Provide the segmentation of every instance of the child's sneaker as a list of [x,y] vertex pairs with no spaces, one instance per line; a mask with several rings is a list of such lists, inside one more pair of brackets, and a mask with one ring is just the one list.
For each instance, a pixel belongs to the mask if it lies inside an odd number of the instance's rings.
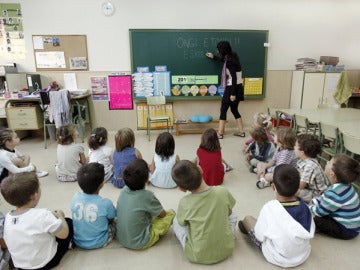
[[271,184],[264,178],[260,178],[260,179],[256,184],[256,185],[259,189],[263,189],[267,187],[270,187]]
[[240,220],[238,223],[238,227],[241,233],[242,232],[244,234],[248,234],[248,233],[244,226],[242,221]]
[[48,175],[49,173],[46,171],[37,171],[36,173],[38,178],[44,177]]

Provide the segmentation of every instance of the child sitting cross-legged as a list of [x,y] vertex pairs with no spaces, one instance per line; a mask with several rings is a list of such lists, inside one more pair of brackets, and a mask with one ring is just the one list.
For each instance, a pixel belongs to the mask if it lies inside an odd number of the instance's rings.
[[1,184],[1,192],[6,201],[10,204],[17,207],[6,215],[4,227],[4,238],[13,261],[15,267],[23,269],[50,269],[58,265],[60,261],[68,249],[72,238],[72,220],[64,217],[64,214],[60,209],[53,212],[47,209],[35,208],[39,201],[41,196],[40,183],[35,173],[26,172],[11,175],[4,179]]
[[192,162],[187,160],[182,160],[174,165],[172,175],[180,190],[184,192],[188,191],[192,192],[184,196],[179,202],[178,211],[173,223],[173,229],[183,248],[187,259],[192,262],[204,264],[213,264],[221,261],[227,258],[232,252],[234,248],[234,230],[237,220],[236,215],[231,211],[235,204],[235,200],[229,191],[224,186],[208,186],[202,178],[201,168]]
[[359,197],[351,183],[360,181],[360,166],[357,161],[344,154],[337,154],[328,162],[325,168],[325,172],[331,182],[331,186],[319,197],[312,200],[313,204],[310,207],[311,212],[315,215],[314,220],[318,231],[339,239],[349,240],[356,237],[360,231],[360,208]]
[[146,249],[152,246],[158,241],[160,237],[166,234],[172,223],[175,213],[173,210],[165,211],[159,201],[151,191],[144,189],[149,179],[149,171],[148,164],[142,159],[136,159],[126,166],[123,173],[123,179],[126,185],[123,189],[118,199],[117,206],[117,231],[116,235],[117,239],[124,247],[132,249],[141,250]]
[[[254,118],[253,127],[260,127],[264,129],[268,138],[269,141],[273,143],[275,142],[273,137],[271,133],[271,131],[273,127],[273,125],[271,121],[271,116],[261,112],[254,114]],[[248,148],[254,141],[253,137],[251,135],[245,142],[245,144],[243,148],[244,152],[246,152]]]
[[89,163],[93,162],[97,162],[104,165],[105,177],[104,177],[106,182],[111,180],[111,178],[113,175],[113,149],[107,145],[108,141],[108,134],[107,130],[103,127],[96,127],[91,133],[88,139],[89,152],[88,159]]
[[209,128],[202,133],[200,145],[196,152],[197,156],[194,162],[201,167],[202,171],[202,176],[206,184],[210,186],[221,185],[224,180],[224,176],[225,172],[231,171],[233,169],[222,157],[220,142],[217,133],[213,128]]
[[262,127],[254,127],[250,130],[250,134],[253,141],[248,147],[245,154],[245,158],[248,162],[250,166],[250,172],[257,172],[256,167],[259,162],[267,162],[272,156],[275,150],[275,146],[269,139],[264,128]]
[[116,215],[116,210],[113,204],[109,199],[100,197],[99,193],[104,184],[104,177],[105,173],[104,169],[104,165],[94,162],[83,165],[78,171],[77,176],[78,183],[83,192],[79,192],[74,195],[71,202],[71,209],[73,221],[74,233],[74,241],[77,246],[86,249],[93,249],[102,247],[106,245],[114,238],[115,232],[115,228],[114,219]]
[[241,232],[249,235],[251,240],[259,247],[267,261],[281,267],[294,267],[299,265],[306,261],[310,254],[311,250],[310,239],[314,237],[315,225],[311,213],[307,205],[300,198],[295,195],[297,193],[300,181],[300,177],[298,172],[295,167],[287,164],[282,164],[275,168],[272,182],[275,193],[276,199],[268,202],[263,206],[257,220],[251,216],[247,216],[238,224]]
[[116,148],[113,155],[113,167],[114,173],[112,179],[111,177],[111,182],[115,187],[119,188],[123,188],[125,184],[123,177],[123,171],[128,164],[133,161],[137,159],[142,159],[142,155],[138,149],[134,147],[135,141],[135,135],[132,129],[128,128],[122,128],[116,133],[115,138],[115,144]]
[[321,144],[319,140],[313,135],[309,134],[300,134],[297,138],[295,145],[295,153],[299,160],[297,163],[297,168],[300,173],[300,185],[299,187],[300,191],[299,196],[307,203],[311,202],[312,199],[321,195],[328,187],[330,183],[319,163],[318,163],[316,159],[317,155],[321,152]]
[[[30,163],[30,158],[28,155],[24,155],[16,148],[20,143],[20,139],[17,135],[15,131],[7,128],[0,130],[0,182],[11,173],[16,173],[25,172],[36,171],[36,168],[34,164]],[[49,174],[45,171],[37,171],[36,173],[38,177],[43,177]]]
[[57,161],[55,167],[57,177],[60,182],[69,182],[76,181],[76,175],[78,170],[82,165],[86,163],[86,159],[83,146],[80,144],[75,143],[77,136],[77,132],[74,125],[65,125],[58,128],[56,133],[57,135],[57,140],[58,144],[57,149]]
[[157,187],[164,188],[175,188],[176,184],[173,180],[171,176],[171,170],[174,164],[180,160],[179,156],[174,153],[175,149],[175,141],[171,133],[167,132],[162,132],[157,138],[155,148],[155,153],[152,162],[149,167],[151,173],[150,180],[151,184]]
[[297,158],[294,151],[294,147],[296,140],[295,134],[293,130],[289,127],[285,127],[281,126],[276,129],[276,133],[274,139],[277,145],[277,147],[273,156],[268,162],[261,162],[257,163],[257,173],[260,179],[257,181],[256,185],[260,190],[266,187],[270,187],[273,177],[273,171],[275,167],[281,164],[289,164],[295,167],[297,162]]

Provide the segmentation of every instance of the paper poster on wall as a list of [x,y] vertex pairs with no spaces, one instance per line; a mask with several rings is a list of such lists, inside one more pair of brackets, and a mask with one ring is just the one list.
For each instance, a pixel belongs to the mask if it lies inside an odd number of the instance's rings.
[[126,109],[131,110],[133,109],[132,86],[132,80],[131,75],[123,75],[121,76],[116,75],[112,76],[108,76],[108,84],[110,101],[109,102],[109,108],[110,110],[121,109]]
[[72,90],[76,90],[78,89],[77,85],[76,74],[74,73],[64,73],[64,79],[65,89]]
[[261,95],[263,90],[262,86],[263,82],[263,78],[245,78],[245,82],[244,91],[245,95]]
[[103,100],[109,100],[108,89],[108,81],[107,76],[92,76],[94,77],[90,77],[91,84],[91,88],[92,100],[96,101]]
[[73,70],[87,70],[87,62],[86,57],[70,57],[69,59],[70,65],[70,69]]
[[157,96],[163,95],[166,96],[171,96],[171,89],[170,76],[170,72],[153,72],[154,84],[154,95]]
[[26,55],[23,25],[23,21],[21,7],[19,3],[0,3],[0,58],[5,58],[13,61],[17,59],[25,59]]
[[44,48],[44,44],[43,37],[41,36],[33,36],[33,45],[34,49],[36,49],[43,50]]
[[64,52],[58,51],[54,51],[50,52],[37,52],[35,53],[36,63],[36,67],[39,68],[66,68],[66,66]]

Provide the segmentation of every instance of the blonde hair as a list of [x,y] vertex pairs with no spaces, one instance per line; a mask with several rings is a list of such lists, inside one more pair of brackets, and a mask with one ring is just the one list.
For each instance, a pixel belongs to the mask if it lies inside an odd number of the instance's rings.
[[120,152],[121,151],[126,147],[133,147],[135,143],[135,136],[133,130],[129,128],[123,128],[118,131],[115,136],[115,141],[116,151]]
[[270,131],[272,129],[273,125],[271,121],[271,116],[261,112],[260,113],[256,113],[254,116],[254,120],[258,126],[262,127],[267,130]]

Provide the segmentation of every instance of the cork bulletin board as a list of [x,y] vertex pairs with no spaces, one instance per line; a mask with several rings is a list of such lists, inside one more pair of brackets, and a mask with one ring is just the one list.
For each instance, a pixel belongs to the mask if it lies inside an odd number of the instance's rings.
[[85,71],[89,70],[87,47],[87,40],[86,35],[33,35],[32,37],[34,52],[36,71]]

